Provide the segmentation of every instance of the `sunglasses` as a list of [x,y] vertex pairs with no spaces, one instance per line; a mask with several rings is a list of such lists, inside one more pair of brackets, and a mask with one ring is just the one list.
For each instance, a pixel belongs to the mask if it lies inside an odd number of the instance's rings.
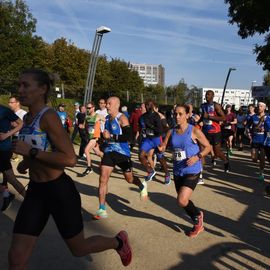
[[87,109],[92,109],[94,107],[87,107]]

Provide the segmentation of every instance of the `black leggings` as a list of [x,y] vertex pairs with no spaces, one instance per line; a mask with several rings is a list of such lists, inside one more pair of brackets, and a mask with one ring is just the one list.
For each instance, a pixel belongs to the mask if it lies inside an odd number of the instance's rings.
[[81,200],[78,192],[72,179],[64,173],[60,177],[52,181],[39,183],[30,181],[29,186],[24,201],[23,201],[16,218],[13,232],[19,234],[23,234],[35,236],[39,236],[48,220],[51,214],[63,239],[69,239],[81,232],[83,229],[83,224],[81,212]]

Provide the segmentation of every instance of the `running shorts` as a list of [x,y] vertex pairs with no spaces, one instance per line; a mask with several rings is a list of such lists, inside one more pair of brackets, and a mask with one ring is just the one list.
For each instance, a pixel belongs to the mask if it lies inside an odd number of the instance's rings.
[[205,135],[211,145],[213,146],[221,143],[222,139],[221,141],[221,133],[219,132],[217,133],[205,133]]
[[199,179],[200,173],[196,174],[189,174],[182,176],[174,175],[174,180],[176,192],[179,193],[181,187],[188,187],[192,189],[193,190],[195,189]]
[[145,138],[143,139],[141,144],[140,147],[140,152],[143,151],[147,153],[152,149],[154,149],[158,147],[161,143],[162,141],[161,137],[155,137],[151,138]]
[[64,173],[61,176],[54,180],[47,182],[36,182],[30,181],[25,198],[21,205],[15,221],[13,232],[17,234],[24,234],[38,237],[44,228],[50,216],[52,216],[63,239],[69,239],[80,233],[83,229],[83,222],[81,212],[81,199],[73,181],[69,176]]
[[112,167],[113,167],[117,166],[121,168],[123,172],[131,172],[132,170],[132,163],[131,158],[125,155],[121,154],[117,152],[106,152],[103,157],[101,161],[101,165]]

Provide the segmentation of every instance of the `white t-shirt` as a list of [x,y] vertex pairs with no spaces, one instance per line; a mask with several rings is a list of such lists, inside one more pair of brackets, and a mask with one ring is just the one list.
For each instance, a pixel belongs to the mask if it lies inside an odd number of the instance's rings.
[[[107,111],[106,107],[105,109],[101,110],[97,110],[96,113],[97,114],[103,116],[104,118],[105,119],[108,114]],[[101,133],[102,131],[103,133],[105,126],[105,122],[102,121],[100,124]]]
[[[22,121],[24,116],[27,112],[25,111],[26,110],[20,109],[14,113],[17,115]],[[18,132],[14,134],[14,136],[18,136],[19,134],[19,132]]]

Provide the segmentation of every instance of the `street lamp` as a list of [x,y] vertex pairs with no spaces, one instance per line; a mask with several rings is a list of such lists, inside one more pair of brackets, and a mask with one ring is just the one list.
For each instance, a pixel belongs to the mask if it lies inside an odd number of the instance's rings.
[[231,71],[235,71],[237,69],[235,68],[229,68],[227,76],[224,87],[222,95],[221,104],[222,107],[223,103],[225,92],[227,85],[230,75]]
[[84,97],[84,103],[85,105],[88,101],[92,101],[92,97],[94,81],[97,63],[99,51],[103,34],[110,32],[111,32],[111,29],[105,26],[101,26],[96,29],[96,31],[91,53],[89,67],[88,71]]

